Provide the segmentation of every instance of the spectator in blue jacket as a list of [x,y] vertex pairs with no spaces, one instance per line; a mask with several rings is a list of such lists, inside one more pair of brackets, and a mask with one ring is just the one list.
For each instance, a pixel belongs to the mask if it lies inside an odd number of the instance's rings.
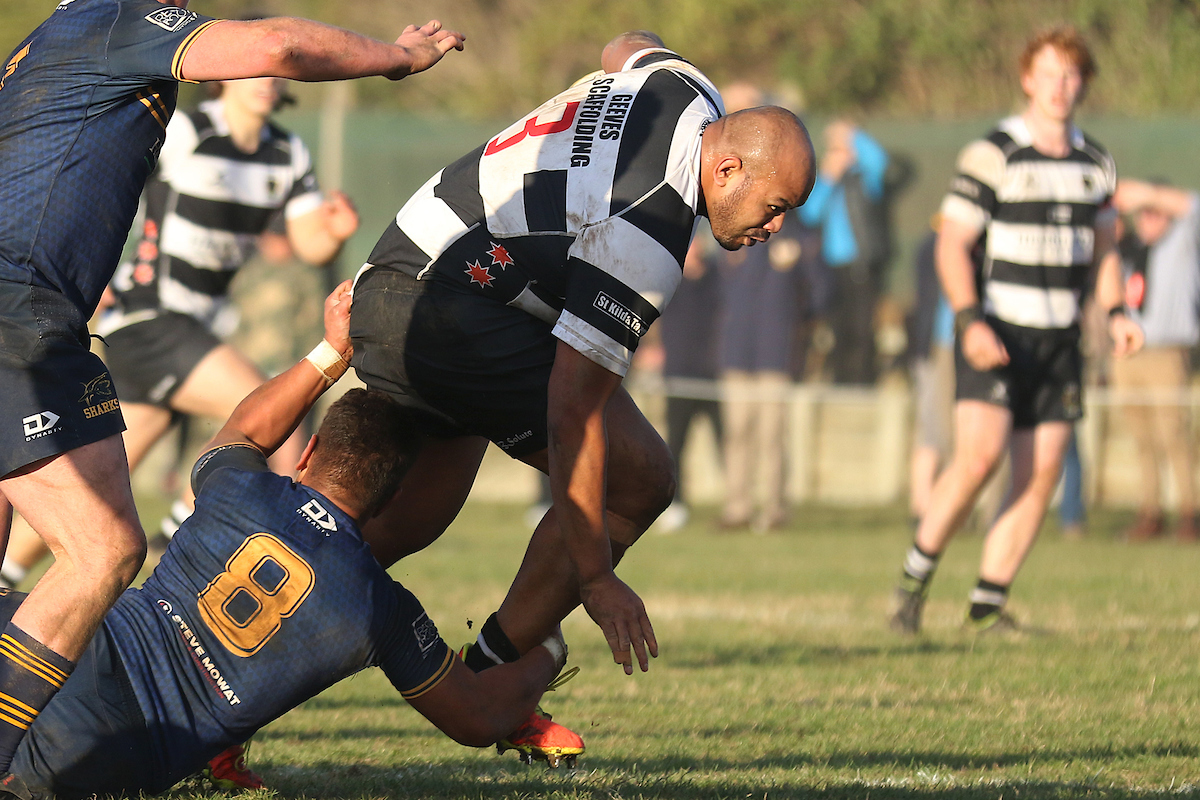
[[807,203],[798,212],[806,225],[820,228],[822,235],[822,255],[833,276],[834,290],[829,320],[835,336],[834,349],[830,356],[835,383],[867,384],[874,382],[876,375],[873,317],[881,276],[891,254],[885,202],[888,154],[874,139],[846,120],[836,120],[825,129],[825,149],[814,188]]

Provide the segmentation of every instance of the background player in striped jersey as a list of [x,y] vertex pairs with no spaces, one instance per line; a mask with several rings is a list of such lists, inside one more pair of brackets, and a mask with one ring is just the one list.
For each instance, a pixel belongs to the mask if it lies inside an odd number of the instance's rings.
[[[316,266],[328,263],[357,228],[359,216],[341,191],[322,197],[309,153],[302,140],[269,120],[286,89],[285,79],[265,77],[218,83],[219,97],[171,118],[156,170],[143,191],[141,234],[131,260],[121,265],[110,284],[112,304],[101,316],[97,331],[107,345],[103,355],[121,398],[121,409],[127,427],[123,439],[131,471],[153,446],[169,429],[177,413],[227,419],[239,401],[265,380],[258,368],[232,345],[222,343],[238,322],[226,292],[236,273],[255,252],[258,239],[276,213],[285,216],[287,239],[298,258]],[[16,528],[5,556],[4,572],[14,582],[48,552],[42,542],[26,528]],[[191,488],[186,488],[150,545],[160,547],[192,510]],[[292,472],[304,444],[296,434],[271,459],[272,468],[284,475]]]
[[697,213],[709,216],[716,241],[730,250],[764,241],[780,228],[785,212],[805,202],[814,179],[812,144],[796,116],[776,107],[752,109],[725,118],[718,94],[707,77],[648,33],[618,36],[601,58],[606,71],[559,94],[438,174],[411,198],[384,233],[357,279],[352,317],[356,370],[369,387],[383,389],[422,415],[427,442],[393,504],[366,531],[374,551],[385,566],[437,539],[464,502],[489,440],[550,476],[553,505],[538,524],[510,593],[465,656],[475,669],[515,659],[539,642],[580,603],[601,628],[616,661],[632,674],[635,659],[644,671],[658,646],[642,600],[614,574],[614,565],[671,501],[675,480],[671,454],[620,384],[640,339],[676,289]]
[[[1110,330],[1117,358],[1138,350],[1143,340],[1141,329],[1125,315],[1119,260],[1115,250],[1112,197],[1116,187],[1115,165],[1106,151],[1074,126],[1073,117],[1095,69],[1085,42],[1071,27],[1047,29],[1030,40],[1020,58],[1020,85],[1029,99],[1023,114],[1005,120],[986,138],[968,145],[959,156],[958,173],[943,204],[936,258],[943,289],[956,315],[956,442],[953,460],[938,479],[904,566],[892,628],[911,634],[919,629],[924,600],[939,557],[962,522],[1007,446],[1013,457],[1012,487],[1005,508],[989,530],[967,619],[976,630],[1015,625],[1003,610],[1011,584],[1034,541],[1058,479],[1074,422],[1082,415],[1079,316],[1081,296],[1094,268],[1096,302],[1110,313]],[[970,254],[980,237],[986,236],[982,276],[977,276]]]
[[[325,339],[310,355],[244,400],[198,460],[193,473],[199,504],[143,587],[126,591],[108,615],[72,678],[34,723],[14,758],[7,791],[28,800],[28,791],[61,798],[162,792],[201,766],[212,755],[338,681],[370,666],[380,666],[402,697],[449,736],[473,747],[491,744],[528,714],[567,655],[557,633],[514,665],[479,675],[466,668],[442,639],[415,597],[384,572],[360,537],[359,525],[390,498],[417,448],[417,434],[403,410],[384,394],[354,389],[333,405],[302,457],[299,482],[267,472],[266,456],[285,440],[325,390],[348,368],[349,282],[344,282],[325,302]],[[12,614],[22,595],[1,593],[0,620]]]
[[270,75],[322,81],[379,74],[396,80],[432,66],[463,38],[435,23],[407,28],[395,43],[385,43],[318,23],[292,18],[247,22],[213,20],[186,10],[187,0],[69,0],[58,5],[47,20],[22,41],[6,63],[0,88],[0,496],[0,532],[6,542],[13,506],[47,542],[58,557],[0,635],[0,770],[6,769],[24,732],[63,682],[108,609],[137,572],[146,551],[130,488],[118,399],[105,366],[90,353],[86,324],[114,271],[145,180],[155,165],[181,80],[222,80]]

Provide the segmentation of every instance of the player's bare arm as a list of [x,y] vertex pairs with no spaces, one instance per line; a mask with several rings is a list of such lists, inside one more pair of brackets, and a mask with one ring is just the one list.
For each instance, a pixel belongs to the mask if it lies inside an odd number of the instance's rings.
[[1124,312],[1124,291],[1120,260],[1116,248],[1115,223],[1115,212],[1111,209],[1100,214],[1095,230],[1095,249],[1096,263],[1095,300],[1099,307],[1109,311],[1109,332],[1113,342],[1113,355],[1117,358],[1123,358],[1137,352],[1144,343],[1145,337],[1141,327]]
[[[348,365],[352,350],[349,335],[349,317],[351,302],[351,280],[342,282],[326,299],[324,309],[325,335],[323,342],[328,348],[321,347],[292,367],[259,387],[242,401],[226,423],[208,444],[206,450],[234,442],[250,442],[268,455],[274,452],[291,434],[316,401]],[[336,355],[343,361],[339,371],[337,365],[323,366],[322,354],[328,355],[328,361]]]
[[601,627],[616,662],[632,675],[631,646],[642,671],[648,670],[648,656],[657,657],[657,643],[642,600],[613,571],[611,545],[605,521],[607,456],[605,407],[621,382],[621,377],[596,364],[560,341],[549,383],[548,440],[549,473],[553,503],[556,508],[563,542],[578,576],[581,602],[591,618]]
[[450,738],[466,746],[481,747],[493,744],[517,728],[535,708],[547,686],[563,665],[545,646],[536,646],[515,662],[497,666],[476,674],[456,657],[449,674],[430,691],[409,701],[411,705]]
[[327,193],[322,204],[316,209],[287,221],[287,233],[288,239],[297,257],[313,266],[324,266],[336,257],[344,243],[352,236],[359,226],[359,215],[349,197],[339,190]]
[[[975,284],[974,269],[970,254],[980,232],[971,225],[944,217],[939,231],[935,254],[935,262],[943,290],[951,307],[956,312],[956,328],[959,313],[979,308],[980,300]],[[961,329],[961,345],[965,359],[977,370],[990,370],[1008,363],[1008,353],[996,333],[980,314]]]
[[224,80],[265,76],[282,77],[305,81],[338,80],[379,75],[395,81],[430,68],[452,49],[462,50],[465,37],[458,32],[443,30],[440,22],[434,20],[419,27],[410,24],[394,43],[383,42],[344,29],[291,16],[251,21],[223,20],[205,29],[190,47],[183,61],[182,76],[189,81]]

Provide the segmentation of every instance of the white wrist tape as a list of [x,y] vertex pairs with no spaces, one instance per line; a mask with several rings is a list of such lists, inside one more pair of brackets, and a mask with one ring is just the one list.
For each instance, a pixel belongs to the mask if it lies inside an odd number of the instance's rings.
[[347,371],[349,364],[344,360],[339,352],[327,341],[323,339],[305,358],[322,373],[326,381],[326,387],[330,386],[335,382]]
[[541,644],[550,652],[554,659],[557,666],[561,669],[566,664],[567,651],[564,642],[556,635],[550,635]]

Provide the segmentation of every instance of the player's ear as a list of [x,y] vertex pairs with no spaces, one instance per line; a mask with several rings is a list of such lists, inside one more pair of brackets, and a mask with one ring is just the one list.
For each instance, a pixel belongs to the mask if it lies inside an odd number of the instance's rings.
[[715,167],[714,177],[716,185],[723,187],[735,180],[738,174],[743,171],[744,165],[742,159],[734,155],[727,155],[720,158]]
[[298,474],[298,478],[302,478],[304,473],[310,465],[312,455],[318,443],[318,436],[314,433],[310,438],[296,465],[296,470]]

